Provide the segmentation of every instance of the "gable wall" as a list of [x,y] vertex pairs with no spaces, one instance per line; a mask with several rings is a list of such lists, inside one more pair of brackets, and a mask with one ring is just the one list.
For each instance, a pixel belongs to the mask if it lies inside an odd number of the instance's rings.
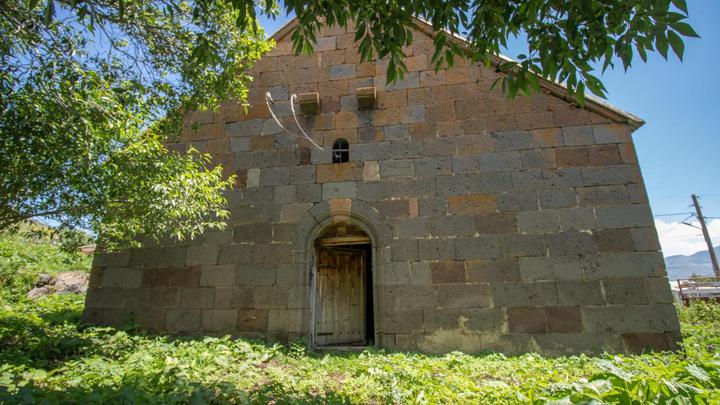
[[[407,54],[408,75],[386,89],[383,61],[359,64],[351,33],[335,28],[324,30],[313,56],[293,56],[288,36],[254,68],[256,79],[248,96],[252,106],[246,115],[237,103],[227,102],[219,111],[194,114],[176,149],[183,150],[189,145],[209,153],[239,177],[239,185],[227,193],[232,214],[226,231],[210,232],[190,244],[149,248],[96,257],[85,317],[88,322],[122,323],[130,316],[150,330],[178,333],[226,333],[287,341],[309,334],[309,235],[322,218],[357,216],[373,227],[375,241],[376,343],[380,346],[443,352],[457,349],[473,352],[484,350],[561,352],[634,350],[673,347],[679,328],[664,270],[664,264],[628,126],[543,94],[510,100],[489,89],[497,73],[459,61],[453,69],[436,73],[427,64],[433,49],[431,39],[418,32]],[[306,140],[285,134],[271,118],[265,105],[264,93],[269,90],[277,102],[273,109],[294,133],[288,100],[292,93],[319,92],[321,112],[300,122],[316,141],[329,149],[337,137],[350,141],[350,163],[332,165],[329,153],[313,148]],[[376,110],[357,112],[355,88],[375,85],[378,91]],[[189,130],[191,121],[201,124],[199,131]]]

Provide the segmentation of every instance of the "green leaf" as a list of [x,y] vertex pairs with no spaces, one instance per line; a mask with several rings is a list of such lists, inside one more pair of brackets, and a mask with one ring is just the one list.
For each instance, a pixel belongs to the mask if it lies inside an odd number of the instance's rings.
[[699,38],[699,36],[692,27],[688,24],[684,22],[672,22],[674,23],[670,23],[670,25],[674,30],[678,32],[682,35],[688,37],[692,37]]
[[668,40],[674,52],[678,57],[681,61],[683,59],[684,49],[684,43],[680,36],[676,34],[676,33],[672,31],[668,31]]

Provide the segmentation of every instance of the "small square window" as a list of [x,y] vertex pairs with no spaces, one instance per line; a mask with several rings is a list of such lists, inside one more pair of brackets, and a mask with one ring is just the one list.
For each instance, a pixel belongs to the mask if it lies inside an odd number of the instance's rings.
[[349,161],[349,145],[347,140],[340,138],[335,141],[333,145],[332,154],[332,163],[344,163]]

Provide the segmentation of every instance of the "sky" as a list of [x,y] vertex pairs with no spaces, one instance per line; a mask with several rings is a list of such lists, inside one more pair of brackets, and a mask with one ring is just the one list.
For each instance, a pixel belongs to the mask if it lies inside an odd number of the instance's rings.
[[[689,22],[700,35],[701,39],[686,39],[684,62],[679,61],[673,54],[666,61],[658,54],[650,55],[647,64],[635,57],[634,64],[627,73],[621,67],[605,73],[602,77],[608,91],[608,102],[645,120],[646,124],[634,133],[635,144],[665,256],[680,254],[688,255],[707,248],[699,230],[681,223],[692,212],[690,195],[694,193],[700,196],[704,214],[709,220],[714,245],[720,245],[720,219],[711,219],[720,216],[720,181],[716,178],[720,170],[720,127],[716,119],[720,118],[720,103],[716,97],[720,94],[720,83],[714,70],[720,63],[720,0],[694,0],[689,2]],[[289,20],[286,16],[275,20],[261,19],[267,33],[272,34]],[[509,45],[507,56],[514,57],[523,52],[523,43],[519,40]],[[698,224],[694,217],[687,222]]]

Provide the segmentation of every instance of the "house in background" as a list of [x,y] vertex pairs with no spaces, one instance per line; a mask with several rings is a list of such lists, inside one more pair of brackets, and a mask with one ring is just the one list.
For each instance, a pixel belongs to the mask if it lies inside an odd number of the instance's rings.
[[[406,60],[409,72],[395,84],[385,86],[385,62],[360,63],[352,28],[323,28],[312,56],[294,56],[290,47],[295,20],[274,34],[278,46],[255,65],[247,115],[238,104],[227,101],[219,111],[198,113],[188,119],[188,129],[175,147],[181,151],[190,146],[210,153],[241,180],[228,194],[231,215],[227,231],[210,232],[187,244],[146,248],[95,257],[84,317],[87,322],[118,325],[131,319],[151,331],[185,334],[226,334],[286,341],[303,338],[315,346],[370,346],[435,352],[495,350],[510,353],[632,352],[647,349],[672,349],[679,338],[679,326],[631,134],[643,121],[606,104],[589,99],[582,109],[566,99],[564,87],[544,81],[542,94],[510,100],[489,88],[499,74],[493,69],[458,61],[454,68],[436,73],[428,62],[434,50],[431,28],[420,21]],[[323,149],[313,146],[295,125],[289,99],[298,93],[300,124]],[[272,117],[265,100],[267,91],[275,101],[271,106],[288,133]],[[201,125],[197,132],[190,129],[191,121]]]

